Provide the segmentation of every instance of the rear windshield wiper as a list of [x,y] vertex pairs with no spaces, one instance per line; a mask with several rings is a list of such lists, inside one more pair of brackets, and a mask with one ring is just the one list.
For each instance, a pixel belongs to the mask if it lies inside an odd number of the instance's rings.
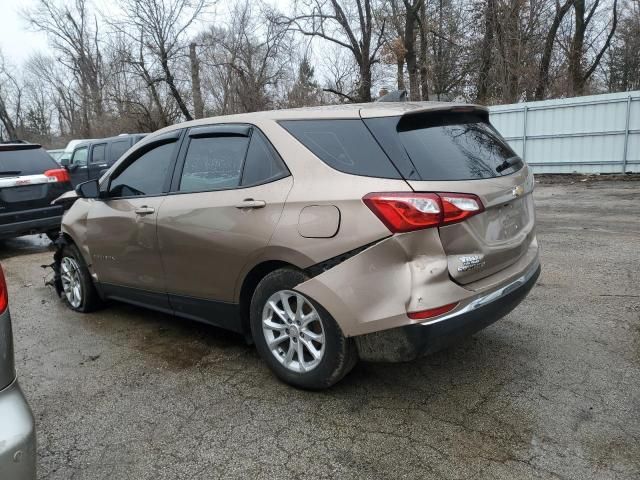
[[7,176],[16,176],[20,174],[22,172],[21,171],[14,171],[0,171],[0,176],[4,177]]
[[496,172],[500,173],[505,170],[518,164],[522,164],[522,159],[518,156],[514,156],[505,160],[499,165],[496,168]]

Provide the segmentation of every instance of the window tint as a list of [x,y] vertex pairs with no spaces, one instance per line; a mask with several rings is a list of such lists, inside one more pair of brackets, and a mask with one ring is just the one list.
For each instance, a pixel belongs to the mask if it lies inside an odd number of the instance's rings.
[[242,186],[248,186],[266,183],[286,176],[288,172],[282,161],[273,148],[259,131],[254,128],[251,138],[242,175]]
[[56,162],[41,148],[27,148],[29,149],[5,150],[0,150],[0,177],[7,177],[25,175],[41,174],[47,170],[60,168]]
[[74,151],[73,155],[71,159],[71,164],[77,165],[79,166],[83,166],[87,165],[88,147],[83,147]]
[[100,144],[94,146],[93,145],[91,162],[94,163],[101,163],[105,162],[105,158],[106,144]]
[[163,193],[163,188],[173,156],[176,143],[172,142],[154,148],[138,158],[113,178],[112,177],[109,192],[110,196],[115,197],[145,195],[157,195]]
[[357,119],[342,120],[282,121],[281,125],[298,140],[329,166],[346,173],[375,177],[388,178],[401,178],[399,174],[361,120]]
[[111,144],[109,156],[109,164],[113,164],[117,160],[130,148],[129,141],[125,140],[123,141],[118,141]]
[[519,158],[494,128],[478,114],[453,114],[441,113],[437,115],[411,116],[401,119],[398,125],[398,133],[401,142],[420,176],[424,180],[460,180],[492,178],[510,174],[522,168],[522,161],[515,162],[512,167],[498,168],[505,160]]
[[239,187],[241,171],[247,149],[248,137],[231,136],[216,137],[191,138],[186,155],[179,188],[180,191],[194,192],[227,189]]

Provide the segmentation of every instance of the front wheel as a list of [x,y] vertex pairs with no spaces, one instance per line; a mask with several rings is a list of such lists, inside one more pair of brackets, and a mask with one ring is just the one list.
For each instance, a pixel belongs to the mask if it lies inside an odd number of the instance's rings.
[[294,290],[295,286],[307,280],[307,276],[299,271],[287,268],[274,271],[263,278],[257,287],[251,300],[250,317],[252,334],[259,353],[278,377],[293,386],[309,389],[318,389],[327,388],[339,381],[351,370],[357,361],[357,353],[353,340],[345,337],[337,323],[326,310],[301,293]]
[[59,271],[61,291],[61,296],[67,305],[73,310],[86,313],[95,310],[101,306],[102,302],[94,285],[89,271],[80,253],[76,247],[72,245],[66,245],[63,249],[59,266]]

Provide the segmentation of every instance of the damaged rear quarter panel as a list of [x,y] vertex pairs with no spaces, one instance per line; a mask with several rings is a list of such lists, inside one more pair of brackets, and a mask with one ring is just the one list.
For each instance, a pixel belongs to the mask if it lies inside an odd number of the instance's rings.
[[429,229],[390,237],[323,273],[297,286],[297,290],[309,296],[326,308],[338,323],[346,336],[354,336],[404,325],[416,323],[408,318],[407,311],[417,311],[452,303],[469,296],[470,292],[452,282],[449,277],[446,257],[443,251],[437,229]]

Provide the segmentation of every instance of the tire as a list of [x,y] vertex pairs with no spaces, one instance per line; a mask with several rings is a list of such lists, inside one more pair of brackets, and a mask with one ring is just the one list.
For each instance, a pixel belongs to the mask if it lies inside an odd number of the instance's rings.
[[[294,290],[295,286],[309,279],[303,272],[290,268],[283,268],[270,273],[260,281],[251,299],[250,312],[250,322],[253,338],[259,354],[279,379],[291,385],[303,389],[318,390],[328,388],[343,378],[354,366],[358,359],[357,350],[353,340],[344,336],[338,324],[324,308],[309,298]],[[285,298],[289,306],[288,312],[284,304]],[[304,359],[300,363],[300,350]],[[313,349],[319,357],[311,354]],[[302,316],[298,316],[298,311],[302,312]],[[269,346],[270,341],[274,349]]]
[[[60,281],[62,286],[61,297],[68,307],[75,311],[86,313],[93,311],[101,307],[103,303],[99,296],[85,262],[82,256],[75,245],[65,245],[62,250],[62,254],[60,258]],[[80,286],[77,291],[73,290],[75,285]]]

